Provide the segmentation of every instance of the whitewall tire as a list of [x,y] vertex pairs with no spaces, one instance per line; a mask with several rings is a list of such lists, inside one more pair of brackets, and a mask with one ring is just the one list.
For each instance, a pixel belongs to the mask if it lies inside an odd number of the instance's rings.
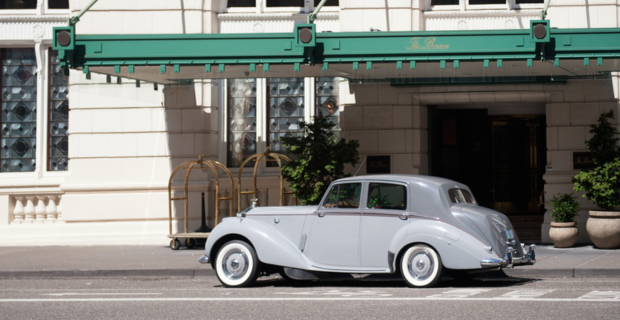
[[415,245],[408,248],[401,257],[400,266],[401,273],[404,279],[410,287],[432,287],[440,281],[443,267],[440,257],[435,250],[425,245]]
[[231,287],[244,287],[253,284],[257,277],[258,273],[258,259],[254,248],[244,241],[235,240],[225,243],[218,252],[215,264],[216,274],[219,280],[224,286]]

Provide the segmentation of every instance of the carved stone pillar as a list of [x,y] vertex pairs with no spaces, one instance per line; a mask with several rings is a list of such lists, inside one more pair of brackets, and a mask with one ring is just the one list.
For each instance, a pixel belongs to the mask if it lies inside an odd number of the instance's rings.
[[25,220],[25,209],[24,205],[25,197],[21,196],[16,196],[15,199],[15,207],[13,211],[13,217],[15,222],[20,223]]
[[47,220],[56,220],[57,218],[57,209],[56,202],[57,196],[53,195],[50,195],[52,196],[48,196],[49,200],[48,204],[46,208]]
[[25,221],[34,221],[36,217],[35,214],[35,209],[34,204],[35,196],[26,196],[26,204],[24,212],[25,217]]
[[35,219],[38,221],[43,221],[47,219],[46,208],[45,200],[47,199],[47,196],[35,196],[38,200],[37,204],[35,208]]

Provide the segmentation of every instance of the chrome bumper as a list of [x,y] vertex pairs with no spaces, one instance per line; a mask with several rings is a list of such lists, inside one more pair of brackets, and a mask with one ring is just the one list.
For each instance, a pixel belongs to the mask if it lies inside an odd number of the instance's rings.
[[518,257],[513,256],[514,249],[512,247],[508,247],[505,254],[504,258],[486,258],[481,260],[480,263],[481,267],[505,267],[512,268],[516,264],[518,265],[530,263],[532,264],[536,263],[535,252],[536,245],[532,244],[529,247],[529,251],[525,255]]
[[200,263],[203,264],[209,264],[210,262],[209,257],[205,255],[206,256],[202,256],[199,260]]

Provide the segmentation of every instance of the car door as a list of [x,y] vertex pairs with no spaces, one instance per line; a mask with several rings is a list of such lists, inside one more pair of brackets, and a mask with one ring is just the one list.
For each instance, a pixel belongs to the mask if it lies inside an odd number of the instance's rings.
[[361,266],[366,267],[389,268],[388,257],[388,251],[390,243],[394,236],[400,229],[408,224],[409,220],[407,216],[408,208],[408,190],[407,185],[393,182],[369,182],[366,192],[365,199],[366,203],[362,205],[360,245],[361,261]]
[[359,267],[360,203],[360,197],[362,193],[362,183],[340,183],[332,186],[324,202],[317,210],[309,236],[307,248],[304,252],[315,263],[327,266],[350,267]]

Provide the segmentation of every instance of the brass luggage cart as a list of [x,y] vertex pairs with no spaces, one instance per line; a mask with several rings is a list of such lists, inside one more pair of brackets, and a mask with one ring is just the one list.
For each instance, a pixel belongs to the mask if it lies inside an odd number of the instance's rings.
[[[168,186],[169,200],[169,233],[168,237],[172,239],[170,243],[170,248],[174,250],[179,249],[181,244],[178,238],[185,238],[185,246],[190,249],[195,246],[195,239],[205,239],[209,237],[210,232],[188,232],[188,198],[189,200],[188,185],[189,177],[192,170],[197,169],[211,169],[215,178],[215,225],[217,225],[219,218],[219,201],[230,201],[229,208],[230,212],[230,216],[233,216],[234,192],[234,183],[232,175],[226,167],[217,161],[208,160],[204,160],[201,154],[199,160],[185,162],[175,168],[170,177]],[[173,234],[173,230],[172,225],[173,221],[172,212],[172,201],[177,200],[184,200],[184,232]],[[172,197],[172,181],[176,173],[182,169],[186,170],[184,185],[184,193],[183,197]],[[231,186],[231,194],[228,198],[220,196],[219,185],[219,180],[218,169],[222,169],[228,176]]]
[[[281,171],[283,160],[290,162],[290,158],[282,154],[271,152],[269,147],[267,147],[266,152],[255,154],[247,158],[241,165],[238,172],[237,195],[237,207],[240,212],[241,208],[241,195],[253,195],[253,199],[257,202],[258,197],[257,180],[257,170],[260,162],[277,162],[280,170],[279,178],[280,180],[280,201],[279,205],[283,206],[283,198],[285,194],[295,194],[291,191],[284,191],[284,186],[283,177]],[[253,191],[242,191],[241,176],[245,166],[249,161],[254,161],[253,184]],[[297,205],[297,198],[294,198],[294,204]]]

